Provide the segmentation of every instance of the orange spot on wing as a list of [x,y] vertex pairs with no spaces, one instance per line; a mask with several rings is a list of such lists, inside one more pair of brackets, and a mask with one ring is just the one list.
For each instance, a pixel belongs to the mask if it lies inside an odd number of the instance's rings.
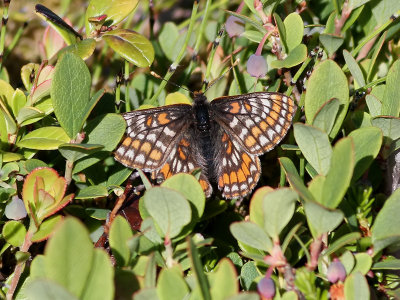
[[146,124],[149,128],[151,126],[153,119],[152,117],[149,117],[146,122]]
[[230,174],[230,181],[231,183],[235,183],[239,180],[237,180],[237,176],[236,172],[232,171]]
[[225,132],[222,137],[222,142],[224,142],[228,140],[228,136]]
[[223,187],[224,184],[229,184],[229,175],[226,173],[224,173],[223,176],[223,184],[220,185],[220,187]]
[[219,176],[218,185],[220,187],[222,187],[224,184],[224,180],[222,176],[220,178]]
[[165,179],[171,176],[172,175],[170,171],[170,165],[167,163],[165,164],[164,165],[160,171],[160,173],[164,176],[164,180]]
[[232,152],[232,142],[230,141],[228,141],[228,146],[226,152],[229,156]]
[[256,141],[253,136],[248,136],[245,141],[245,143],[247,147],[251,147],[255,145],[256,143]]
[[199,181],[200,184],[203,190],[204,191],[206,192],[209,188],[209,183],[205,180],[200,178]]
[[186,156],[184,152],[183,153],[182,149],[179,148],[178,151],[179,156],[182,160],[186,160]]
[[126,137],[123,142],[122,144],[127,147],[130,147],[132,140],[130,137]]
[[251,112],[251,106],[247,103],[244,104],[246,110],[249,112]]
[[242,159],[246,166],[248,166],[250,164],[251,160],[250,156],[246,153],[243,153],[242,155]]
[[246,176],[249,176],[251,174],[249,169],[247,165],[244,163],[242,163],[241,168],[243,170],[243,174]]
[[143,143],[140,149],[142,151],[146,153],[147,154],[149,154],[151,150],[151,144],[148,142],[144,142],[146,143]]
[[240,184],[241,183],[247,181],[247,178],[244,173],[243,170],[239,170],[237,173],[237,177]]
[[230,104],[231,108],[229,111],[231,113],[235,114],[239,112],[240,110],[240,106],[238,102],[233,102]]
[[169,123],[170,121],[167,116],[168,116],[167,113],[161,113],[160,115],[159,113],[157,120],[158,118],[158,123],[162,125]]
[[189,147],[190,145],[190,144],[186,139],[182,139],[180,143],[180,145],[184,146],[185,147]]
[[159,161],[160,160],[162,155],[160,151],[154,149],[154,150],[151,151],[150,155],[149,155],[151,159],[155,161]]
[[270,115],[274,120],[277,120],[279,117],[278,113],[274,111],[272,111],[271,110]]
[[[263,131],[266,131],[268,129],[268,125],[265,121],[261,121],[259,124],[259,125]],[[268,122],[268,117],[267,120]]]
[[140,141],[139,140],[135,140],[132,142],[132,146],[134,149],[138,149],[140,145]]
[[252,134],[257,138],[262,132],[257,126],[254,126],[251,130]]
[[268,116],[266,120],[267,120],[267,122],[270,126],[274,126],[275,124],[275,120],[269,116]]

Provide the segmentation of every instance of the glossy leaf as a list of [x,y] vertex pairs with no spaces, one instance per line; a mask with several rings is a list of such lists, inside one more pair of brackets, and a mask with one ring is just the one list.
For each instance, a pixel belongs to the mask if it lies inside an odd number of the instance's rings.
[[329,169],[331,163],[332,149],[329,139],[326,133],[325,133],[319,129],[312,126],[300,123],[293,124],[294,131],[294,135],[297,143],[304,156],[307,160],[319,174],[326,175]]
[[14,246],[15,247],[19,247],[23,244],[25,237],[27,231],[25,227],[21,222],[17,221],[9,221],[4,224],[2,231],[2,236],[6,241],[8,243]]
[[317,65],[308,81],[307,88],[307,92],[305,98],[305,111],[306,119],[308,124],[312,123],[317,113],[324,103],[333,98],[337,98],[340,102],[339,112],[329,137],[335,137],[340,128],[346,114],[349,103],[349,90],[347,80],[344,74],[337,64],[331,60],[326,60]]
[[189,223],[191,218],[191,209],[189,203],[183,196],[183,195],[173,190],[161,187],[154,187],[145,192],[144,198],[144,204],[146,209],[158,226],[163,237],[167,236],[170,238],[174,238],[182,231],[183,227]]
[[398,117],[400,112],[400,103],[398,100],[398,96],[400,93],[400,87],[399,83],[400,73],[400,60],[396,60],[393,64],[389,70],[386,80],[386,87],[384,95],[382,99],[382,115],[386,115],[396,117]]
[[370,293],[368,283],[366,279],[360,272],[356,272],[347,277],[344,284],[344,295],[346,300],[371,299],[370,298]]
[[59,145],[66,143],[70,141],[70,139],[64,130],[60,127],[42,127],[31,132],[24,136],[17,144],[18,147],[40,150],[52,150],[57,149]]
[[290,68],[295,66],[303,62],[307,57],[307,47],[303,44],[299,44],[289,53],[287,57],[282,60],[276,60],[271,62],[270,64],[271,68],[279,68],[277,69],[284,68]]
[[125,59],[135,65],[139,67],[149,67],[152,63],[154,59],[154,50],[152,45],[150,41],[142,35],[133,31],[125,29],[118,29],[104,33],[102,37],[111,48]]
[[128,240],[133,237],[133,234],[130,226],[126,219],[121,216],[117,216],[112,223],[110,229],[109,237],[109,241],[112,253],[116,260],[119,267],[122,267],[127,265],[129,261],[130,255],[130,251],[128,245]]
[[233,236],[239,241],[247,245],[260,250],[268,252],[272,250],[273,245],[271,240],[265,231],[261,227],[254,223],[250,222],[239,222],[235,223],[231,223],[230,230]]
[[288,53],[290,53],[302,42],[303,36],[304,26],[303,21],[299,14],[297,13],[292,13],[287,16],[283,22],[285,27],[286,34],[285,36],[286,40],[286,44],[288,48]]
[[335,98],[329,100],[325,103],[321,107],[316,114],[314,119],[312,125],[318,128],[319,128],[328,134],[330,134],[331,131],[335,123],[336,118],[339,110],[340,104],[339,100]]
[[392,244],[396,243],[400,241],[400,233],[398,229],[400,225],[400,220],[398,217],[398,211],[400,211],[400,189],[397,189],[385,202],[382,209],[379,212],[376,218],[372,228],[372,242],[374,246],[374,252],[376,253],[388,246]]

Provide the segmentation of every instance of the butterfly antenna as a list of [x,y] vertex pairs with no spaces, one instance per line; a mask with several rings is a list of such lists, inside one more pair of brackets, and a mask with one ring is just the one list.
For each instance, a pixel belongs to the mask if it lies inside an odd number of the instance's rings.
[[240,61],[240,59],[237,59],[230,67],[229,69],[225,71],[222,75],[212,81],[211,82],[207,87],[205,91],[204,92],[204,93],[208,90],[216,83],[225,76],[225,74],[231,71]]
[[167,80],[156,73],[154,71],[150,71],[150,74],[156,78],[167,82],[169,84],[171,84],[177,87],[187,91],[192,95],[194,95],[194,93],[188,89],[173,82]]

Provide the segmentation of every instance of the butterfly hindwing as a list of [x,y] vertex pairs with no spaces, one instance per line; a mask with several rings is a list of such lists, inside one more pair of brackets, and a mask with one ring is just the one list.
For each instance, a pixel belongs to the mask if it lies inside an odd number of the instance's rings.
[[180,138],[190,125],[193,122],[190,117],[191,106],[186,104],[179,104],[162,107],[142,110],[138,110],[126,113],[123,116],[127,124],[127,129],[125,138],[115,152],[115,158],[124,165],[133,168],[138,168],[148,172],[156,170],[162,167],[165,162],[169,159],[171,152],[175,149]]
[[259,179],[261,170],[259,158],[255,155],[250,154],[243,150],[239,143],[234,139],[221,127],[216,137],[215,145],[217,150],[215,158],[215,171],[216,171],[218,187],[225,198],[232,198],[243,197],[249,193],[256,185]]
[[[190,128],[180,139],[176,146],[170,153],[169,157],[161,169],[153,172],[152,177],[161,181],[166,179],[175,174],[183,172],[184,173],[191,173],[195,169],[200,168],[205,171],[206,167],[206,163],[198,147],[197,141],[193,138],[194,135]],[[205,192],[207,197],[211,196],[212,188],[207,177],[203,171],[200,176],[200,183],[202,187]]]
[[295,111],[295,107],[294,102],[291,98],[279,93],[261,92],[242,95],[217,98],[211,102],[210,107],[216,121],[250,154],[260,155],[274,148],[286,134],[291,124]]

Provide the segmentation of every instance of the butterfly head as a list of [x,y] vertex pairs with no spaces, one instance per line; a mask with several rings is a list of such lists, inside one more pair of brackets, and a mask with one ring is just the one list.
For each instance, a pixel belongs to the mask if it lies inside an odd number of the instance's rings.
[[207,102],[207,97],[203,94],[205,93],[198,91],[196,91],[193,93],[194,97],[194,103],[198,105],[198,104],[202,104]]

